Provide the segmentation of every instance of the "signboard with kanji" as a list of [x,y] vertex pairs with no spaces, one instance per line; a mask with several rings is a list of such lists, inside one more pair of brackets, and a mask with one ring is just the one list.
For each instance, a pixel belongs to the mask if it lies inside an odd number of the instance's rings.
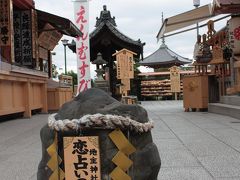
[[133,55],[135,55],[137,54],[133,52],[126,49],[121,49],[123,50],[116,52],[118,53],[113,54],[113,56],[116,56],[117,64],[117,78],[120,79],[133,79],[134,77],[134,66]]
[[171,88],[171,92],[179,92],[181,91],[180,80],[180,71],[178,67],[176,66],[174,66],[170,68],[170,76]]
[[32,65],[32,31],[31,26],[32,28],[32,23],[31,21],[32,15],[30,10],[26,10],[28,11],[22,11],[21,18],[22,42],[22,64],[25,65]]
[[10,46],[11,44],[11,33],[12,33],[10,13],[11,13],[11,1],[9,0],[0,0],[0,46]]
[[229,40],[231,48],[232,49],[234,54],[240,54],[240,17],[233,17],[229,20],[228,25],[229,23]]
[[22,39],[21,32],[21,12],[19,11],[15,11],[14,14],[14,46],[15,58],[15,62],[19,64],[21,63],[22,59],[22,47],[21,43]]
[[14,23],[14,36],[15,54],[15,62],[24,65],[32,65],[32,11],[28,10],[24,11],[14,11],[14,17],[13,15]]
[[65,179],[68,180],[79,180],[77,179],[86,180],[101,180],[100,165],[100,160],[99,141],[97,136],[87,136],[83,137],[64,137],[64,157],[65,175]]
[[50,50],[51,51],[53,50],[58,43],[58,42],[62,37],[63,35],[56,30],[54,30],[54,27],[48,23],[46,23],[43,29],[43,31],[39,36],[39,45],[46,49]]

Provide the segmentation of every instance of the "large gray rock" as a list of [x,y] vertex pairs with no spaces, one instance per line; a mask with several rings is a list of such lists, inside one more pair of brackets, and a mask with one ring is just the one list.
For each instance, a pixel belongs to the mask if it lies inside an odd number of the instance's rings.
[[[113,98],[103,91],[98,89],[93,88],[80,94],[75,98],[71,101],[64,104],[61,108],[58,113],[55,117],[57,120],[62,119],[70,119],[79,118],[87,114],[94,114],[98,113],[105,114],[111,114],[115,115],[128,116],[132,119],[142,123],[149,122],[147,111],[140,106],[136,105],[126,105],[121,103]],[[129,171],[130,175],[132,179],[141,180],[157,180],[158,173],[160,169],[161,163],[159,154],[157,148],[152,139],[151,132],[144,133],[140,134],[138,133],[130,132],[130,140],[132,144],[136,147],[137,151],[130,156],[133,161],[133,165]],[[112,142],[108,136],[111,130],[103,130],[90,129],[81,131],[81,135],[88,135],[99,136],[100,147],[101,169],[102,180],[107,180],[109,175],[115,167],[111,160],[115,156],[118,151],[116,147]],[[44,126],[41,131],[42,149],[43,154],[42,159],[39,165],[38,172],[38,179],[43,180],[47,179],[51,173],[50,169],[46,168],[49,157],[46,150],[53,141],[54,136],[54,132],[46,126]],[[73,136],[79,135],[79,132],[72,131],[70,132],[59,133],[59,139],[63,139],[60,137],[68,135]],[[61,155],[63,154],[62,149],[60,149],[59,154]],[[62,141],[59,142],[59,148],[62,144]],[[127,132],[124,132],[126,136],[127,136]]]

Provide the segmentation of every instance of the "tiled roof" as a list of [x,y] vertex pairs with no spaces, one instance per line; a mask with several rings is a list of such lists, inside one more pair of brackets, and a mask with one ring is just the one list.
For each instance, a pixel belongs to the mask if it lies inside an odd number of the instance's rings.
[[141,43],[140,39],[138,40],[137,41],[130,38],[119,31],[113,24],[108,21],[104,21],[100,23],[94,30],[90,35],[90,39],[97,35],[101,30],[103,28],[106,26],[113,34],[123,41],[128,42],[128,43],[140,46],[143,46],[144,44],[145,43]]
[[179,55],[168,48],[167,45],[163,44],[162,44],[159,49],[152,54],[145,58],[140,63],[140,65],[147,65],[145,66],[154,65],[162,65],[174,63],[179,64],[186,64],[191,63],[191,60],[187,58],[185,58]]

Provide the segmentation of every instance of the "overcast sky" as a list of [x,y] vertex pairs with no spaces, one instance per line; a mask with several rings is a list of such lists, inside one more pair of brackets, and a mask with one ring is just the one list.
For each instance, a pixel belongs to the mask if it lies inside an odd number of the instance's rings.
[[[96,21],[96,17],[99,17],[100,13],[104,5],[107,5],[107,9],[111,11],[111,15],[116,17],[117,27],[121,32],[135,40],[139,39],[147,44],[144,47],[144,57],[145,57],[157,50],[161,44],[161,41],[157,43],[156,36],[161,26],[161,14],[163,11],[165,18],[185,12],[194,8],[192,0],[122,0],[90,0],[90,32],[93,32]],[[196,31],[192,31],[167,38],[166,43],[170,49],[187,58],[192,58],[193,49],[196,38]],[[73,3],[71,0],[35,0],[36,8],[57,15],[68,18],[74,22]],[[60,41],[59,44],[53,51],[57,54],[53,57],[53,61],[59,69],[64,67],[64,61],[63,46]],[[70,49],[67,49],[67,64],[68,70],[72,69],[76,72],[76,55],[72,53]],[[201,0],[201,5],[210,4],[212,0]],[[216,29],[220,29],[226,22],[221,23],[217,26],[216,24]],[[200,34],[205,33],[205,29],[200,29]],[[63,36],[67,39],[72,40],[72,37]]]

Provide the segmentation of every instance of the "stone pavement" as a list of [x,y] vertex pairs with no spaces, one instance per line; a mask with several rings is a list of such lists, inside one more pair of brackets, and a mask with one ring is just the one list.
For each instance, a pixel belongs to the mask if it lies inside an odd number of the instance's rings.
[[159,180],[209,180],[213,179],[222,180],[230,179],[235,180],[240,180],[240,121],[229,117],[205,112],[183,112],[182,101],[156,101],[152,102],[142,102],[142,106],[146,108],[149,114],[149,116],[155,123],[155,127],[153,131],[153,138],[158,147],[162,161],[162,166],[159,175]]
[[[162,161],[162,166],[159,175],[159,180],[209,180],[213,179],[222,180],[230,179],[235,180],[240,180],[240,121],[226,116],[218,115],[205,112],[183,112],[182,101],[148,101],[142,102],[142,106],[147,109],[149,116],[155,123],[155,127],[152,132],[154,140],[158,147]],[[36,115],[29,119],[19,119],[0,123],[0,180],[36,180],[36,175],[37,167],[41,157],[41,145],[39,132],[42,126],[46,123],[48,115]]]

